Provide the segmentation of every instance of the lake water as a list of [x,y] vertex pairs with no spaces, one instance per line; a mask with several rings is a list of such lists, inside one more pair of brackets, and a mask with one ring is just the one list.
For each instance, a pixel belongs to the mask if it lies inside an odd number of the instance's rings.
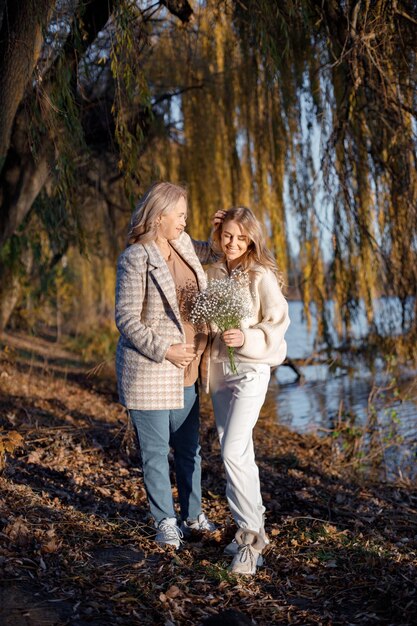
[[[383,468],[387,478],[403,477],[417,479],[417,383],[415,371],[403,369],[393,383],[394,374],[382,359],[377,359],[371,370],[365,363],[345,356],[336,366],[334,359],[320,356],[307,365],[298,367],[304,376],[304,383],[297,382],[295,373],[288,367],[282,366],[275,371],[271,381],[269,396],[274,398],[279,423],[297,431],[326,433],[335,429],[340,423],[364,427],[371,414],[377,422],[384,456]],[[301,302],[289,302],[291,323],[287,333],[288,355],[289,359],[307,359],[315,353],[316,326],[314,319],[310,333],[307,329],[307,325],[303,319]],[[392,299],[387,298],[379,300],[379,316],[378,323],[387,333],[400,332],[401,316]],[[363,312],[354,328],[354,335],[359,341],[367,328]]]

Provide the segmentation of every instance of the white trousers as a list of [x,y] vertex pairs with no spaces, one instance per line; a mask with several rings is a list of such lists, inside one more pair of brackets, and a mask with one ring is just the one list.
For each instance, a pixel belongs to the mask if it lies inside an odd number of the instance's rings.
[[265,364],[237,363],[238,375],[232,374],[229,362],[217,363],[210,362],[210,390],[227,481],[226,495],[232,515],[238,527],[245,528],[259,532],[263,527],[264,508],[260,491],[259,472],[255,460],[252,433],[264,401],[270,377],[270,367]]

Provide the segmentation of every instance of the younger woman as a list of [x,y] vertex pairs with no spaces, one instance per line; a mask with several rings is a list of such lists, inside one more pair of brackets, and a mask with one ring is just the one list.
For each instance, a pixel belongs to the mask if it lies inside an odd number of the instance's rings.
[[[234,555],[231,570],[236,573],[254,574],[262,551],[268,541],[264,528],[264,508],[260,491],[259,473],[255,460],[252,433],[264,401],[270,377],[270,367],[281,364],[286,356],[286,344],[284,336],[289,324],[288,306],[280,288],[275,260],[265,246],[261,226],[251,210],[243,207],[237,207],[225,212],[223,222],[213,234],[214,246],[223,257],[208,269],[208,280],[223,278],[236,269],[248,272],[250,296],[253,304],[252,317],[243,321],[241,327],[214,334],[210,351],[209,382],[215,417],[227,479],[226,495],[232,515],[239,529],[233,542],[227,546],[225,553]],[[238,373],[234,375],[230,366],[227,347],[233,347]]]

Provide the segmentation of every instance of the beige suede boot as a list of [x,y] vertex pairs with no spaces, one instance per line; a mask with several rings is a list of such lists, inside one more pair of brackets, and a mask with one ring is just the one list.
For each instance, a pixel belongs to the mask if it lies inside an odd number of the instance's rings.
[[[227,555],[228,556],[234,556],[238,553],[238,549],[239,547],[237,543],[236,538],[234,538],[224,549],[223,554]],[[259,532],[265,543],[267,547],[268,546],[270,542],[268,535],[266,533],[264,528],[262,527]],[[262,564],[258,562],[258,566]]]
[[262,536],[258,532],[245,529],[239,529],[236,534],[235,538],[238,546],[238,552],[234,557],[230,567],[230,571],[235,574],[252,575],[256,573],[257,566],[262,559],[261,554],[266,545],[266,544]]

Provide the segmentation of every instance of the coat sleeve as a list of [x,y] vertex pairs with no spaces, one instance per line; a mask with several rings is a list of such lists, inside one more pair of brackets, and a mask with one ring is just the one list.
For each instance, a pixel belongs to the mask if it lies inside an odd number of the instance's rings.
[[211,238],[207,241],[200,241],[191,239],[195,251],[199,261],[202,265],[206,265],[214,262],[218,260],[219,256],[215,254],[212,249]]
[[288,311],[288,304],[282,293],[275,276],[272,271],[268,270],[262,274],[257,286],[260,304],[260,321],[248,328],[242,329],[245,337],[243,346],[235,350],[243,357],[273,363],[284,360],[286,353],[286,344],[284,336],[290,322]]
[[130,254],[125,252],[119,258],[117,270],[116,291],[116,304],[115,319],[117,327],[122,336],[141,354],[153,361],[160,363],[164,360],[167,351],[171,344],[170,339],[162,338],[150,327],[146,325],[141,321],[143,305],[146,293],[147,264],[145,256]]

